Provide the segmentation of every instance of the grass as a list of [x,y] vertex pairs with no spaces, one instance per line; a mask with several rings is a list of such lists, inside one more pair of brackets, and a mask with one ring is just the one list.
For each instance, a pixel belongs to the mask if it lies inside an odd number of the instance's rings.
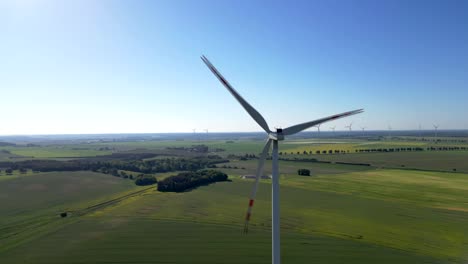
[[[203,186],[186,193],[159,193],[152,187],[139,188],[129,180],[91,172],[63,172],[0,176],[0,263],[254,263],[270,263],[271,192],[269,180],[262,180],[254,207],[249,235],[241,234],[244,216],[253,180],[241,180],[236,176],[254,173],[258,160],[239,161],[233,160],[225,165],[239,169],[221,169],[229,174],[232,181]],[[373,167],[309,162],[281,161],[281,196],[282,256],[284,263],[465,263],[468,257],[468,174],[379,168],[401,166],[439,170],[456,165],[459,171],[465,170],[467,152],[448,151],[444,152],[381,153],[334,155],[309,155],[304,157],[347,162],[372,163]],[[120,150],[140,148],[160,149],[170,146],[189,146],[198,142],[154,142],[122,142],[88,146],[91,150],[108,145]],[[228,144],[220,141],[209,143],[226,149],[223,155],[230,153],[259,153],[263,141],[237,141]],[[326,143],[292,142],[281,145],[282,150],[298,148],[305,144],[332,144]],[[296,176],[298,168],[311,169],[313,177]],[[71,216],[63,219],[57,215],[64,210],[72,211]],[[363,142],[350,140],[342,143],[352,147]],[[160,179],[176,173],[155,174]],[[270,171],[271,161],[265,163],[266,173]]]
[[57,146],[53,146],[31,147],[3,147],[2,149],[8,150],[13,154],[19,156],[31,158],[57,158],[80,157],[90,157],[102,155],[107,155],[113,153],[110,151],[101,151],[96,149],[90,148],[78,148],[73,146],[64,146],[61,145]]
[[7,179],[0,181],[0,251],[31,237],[38,231],[46,226],[45,231],[53,227],[61,212],[81,209],[111,199],[117,193],[124,193],[139,189],[132,181],[97,173],[87,172],[54,172],[46,173],[19,175],[12,175]]
[[10,174],[8,174],[3,170],[4,171],[0,172],[0,181],[8,180],[20,177],[27,176],[35,175],[36,174],[31,171],[33,170],[28,170],[24,173],[20,173],[19,170],[12,170],[14,171]]
[[425,151],[421,152],[411,152],[389,153],[366,153],[337,155],[315,155],[312,157],[326,161],[334,161],[360,163],[369,163],[374,166],[378,167],[393,168],[409,168],[427,170],[452,171],[456,169],[455,171],[468,172],[468,164],[466,161],[468,158],[468,151]]
[[[468,231],[468,213],[464,211],[467,200],[465,193],[468,186],[465,174],[459,174],[397,170],[369,170],[346,173],[331,173],[308,177],[282,174],[281,203],[283,259],[285,263],[310,263],[311,258],[321,263],[339,263],[344,261],[352,263],[451,263],[466,259]],[[116,203],[65,219],[55,220],[30,240],[19,242],[11,238],[4,240],[5,244],[17,242],[14,246],[0,252],[0,257],[8,263],[28,262],[39,263],[100,263],[117,261],[125,263],[143,263],[151,261],[183,263],[195,262],[206,263],[268,263],[270,259],[270,181],[262,181],[256,201],[249,236],[241,235],[244,214],[252,181],[233,178],[232,182],[217,183],[185,193],[161,193],[152,188],[142,193],[120,200]],[[85,206],[84,196],[77,196],[75,200],[61,201],[62,205],[72,204]],[[123,179],[102,175],[107,178],[125,183]],[[60,252],[50,250],[57,247],[62,248]],[[423,189],[425,196],[419,197]],[[51,201],[43,200],[46,205]]]
[[[165,221],[128,217],[114,218],[102,217],[100,218],[87,218],[74,224],[66,226],[42,239],[42,243],[19,247],[2,256],[2,263],[155,263],[271,263],[270,234],[267,230],[259,230],[246,235],[241,234],[238,229],[230,226],[176,221]],[[296,233],[282,232],[282,258],[284,263],[321,263],[427,263],[435,261],[428,257],[414,255],[410,253],[392,249],[329,237],[305,235]],[[56,245],[60,245],[60,250],[51,251]],[[353,252],[351,259],[349,253]]]
[[[331,174],[346,173],[356,171],[365,171],[373,169],[373,168],[366,166],[360,166],[341,164],[332,164],[313,162],[289,161],[281,161],[281,173],[284,174],[296,175],[298,169],[307,169],[311,170],[311,175],[326,174]],[[218,164],[218,169],[224,171],[230,175],[242,176],[242,175],[255,173],[258,161],[257,159],[244,161],[235,160],[225,164]],[[266,160],[264,168],[264,174],[271,174],[271,160]],[[233,167],[237,167],[237,169],[225,169],[221,167],[224,165]]]
[[367,141],[369,140],[337,141],[330,143],[334,140],[317,140],[312,143],[296,144],[302,141],[284,141],[288,144],[282,145],[282,151],[289,153],[287,154],[300,152],[301,154],[305,151],[308,152],[312,151],[313,155],[317,151],[342,150],[346,152],[355,153],[355,150],[366,149],[372,149],[403,148],[411,148],[420,147],[425,149],[429,147],[468,147],[466,143],[443,142],[437,143],[425,141],[412,141],[408,140],[392,141],[391,140],[385,141]]

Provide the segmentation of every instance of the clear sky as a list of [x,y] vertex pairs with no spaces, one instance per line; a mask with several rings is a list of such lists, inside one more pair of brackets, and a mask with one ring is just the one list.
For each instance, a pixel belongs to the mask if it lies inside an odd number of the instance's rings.
[[271,127],[290,125],[358,108],[365,108],[365,114],[323,125],[322,131],[334,126],[343,131],[345,123],[354,122],[355,127],[365,126],[369,129],[417,129],[420,123],[424,129],[431,129],[434,122],[440,124],[440,129],[468,129],[468,1],[347,1],[93,1],[1,0],[0,8],[0,134],[125,133],[191,132],[193,128],[215,131],[261,131],[260,127],[250,118],[200,60],[200,55],[205,54],[238,91],[263,114]]

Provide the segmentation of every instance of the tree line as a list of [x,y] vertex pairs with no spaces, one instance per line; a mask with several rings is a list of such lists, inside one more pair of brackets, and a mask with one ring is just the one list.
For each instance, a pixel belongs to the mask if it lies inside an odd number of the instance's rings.
[[35,171],[45,172],[56,171],[73,171],[88,170],[111,174],[117,170],[123,170],[137,172],[146,174],[167,172],[180,170],[183,171],[195,171],[201,169],[220,163],[228,162],[228,160],[216,155],[207,155],[209,156],[185,158],[174,158],[176,157],[147,160],[112,160],[108,161],[92,160],[71,160],[67,161],[49,160],[31,160],[15,162],[0,162],[0,168],[5,168],[13,170],[28,169]]
[[135,180],[135,184],[141,186],[151,185],[157,183],[157,179],[153,176],[151,175],[147,175],[141,174],[137,176]]
[[[468,147],[461,146],[438,146],[436,147],[410,147],[388,148],[379,148],[359,149],[355,149],[353,153],[363,153],[384,152],[400,152],[423,151],[461,151],[468,150]],[[330,149],[326,150],[319,150],[311,151],[313,150],[308,151],[304,150],[305,151],[287,152],[279,152],[279,156],[294,155],[310,155],[317,154],[315,155],[324,154],[346,154],[352,152],[349,150]]]
[[199,186],[206,185],[211,183],[223,181],[227,181],[228,177],[225,173],[219,171],[213,170],[200,170],[202,171],[185,172],[169,177],[159,181],[157,189],[162,192],[181,192],[198,187]]

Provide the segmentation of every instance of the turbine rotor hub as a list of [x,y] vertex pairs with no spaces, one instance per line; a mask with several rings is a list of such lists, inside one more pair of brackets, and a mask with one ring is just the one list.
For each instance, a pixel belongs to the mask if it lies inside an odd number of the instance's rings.
[[270,132],[269,134],[269,138],[273,140],[279,141],[284,140],[283,130],[282,128],[278,128],[277,127],[276,132]]

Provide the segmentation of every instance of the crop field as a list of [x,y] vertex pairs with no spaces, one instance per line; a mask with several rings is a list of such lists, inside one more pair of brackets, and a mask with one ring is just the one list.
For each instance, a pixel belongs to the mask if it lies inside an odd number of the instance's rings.
[[[177,148],[190,147],[196,145],[207,145],[211,151],[216,151],[217,154],[225,156],[231,154],[239,155],[248,154],[258,154],[265,142],[262,140],[156,140],[154,141],[141,141],[113,142],[81,144],[59,144],[39,145],[28,147],[23,145],[15,146],[0,146],[0,161],[22,159],[53,159],[74,158],[93,157],[112,154],[111,153],[131,151],[160,151],[169,148]],[[411,139],[397,140],[386,140],[372,141],[368,139],[348,139],[344,138],[336,139],[321,139],[313,138],[311,139],[305,139],[287,140],[281,143],[280,151],[286,154],[292,155],[301,154],[305,151],[314,153],[318,151],[340,150],[350,154],[354,154],[356,150],[363,149],[393,148],[436,147],[446,146],[451,147],[468,147],[468,143],[446,142],[435,143],[432,141],[410,140]]]
[[420,148],[435,147],[445,146],[454,147],[468,147],[468,144],[464,143],[457,143],[449,142],[439,143],[420,141],[411,141],[407,140],[391,141],[392,140],[384,141],[372,141],[364,140],[342,141],[344,140],[337,141],[323,140],[319,140],[313,143],[311,142],[304,144],[298,144],[295,148],[293,147],[294,141],[291,142],[281,149],[287,152],[294,153],[298,152],[302,153],[303,151],[315,153],[316,151],[331,150],[339,149],[340,150],[344,150],[346,152],[353,153],[357,150],[361,149],[398,148],[409,148],[422,147]]
[[[270,180],[261,180],[248,234],[242,234],[243,222],[253,181],[240,179],[241,175],[254,173],[258,160],[231,158],[229,162],[217,164],[217,169],[229,174],[230,181],[216,183],[181,193],[159,193],[154,186],[138,187],[131,180],[100,173],[86,171],[35,173],[28,171],[22,174],[14,171],[12,175],[0,174],[0,263],[270,263],[271,245],[271,189]],[[468,174],[464,172],[468,151],[423,151],[422,152],[329,154],[312,155],[286,155],[281,158],[304,158],[331,161],[331,163],[297,160],[280,160],[282,257],[284,263],[466,263],[468,258]],[[104,152],[147,150],[163,150],[167,147],[189,147],[198,141],[149,142],[126,142],[83,144],[82,149],[70,146],[64,148],[92,152],[107,146]],[[229,143],[222,141],[205,142],[212,148],[219,147],[225,149],[220,155],[258,153],[264,142],[255,140],[241,141],[234,140]],[[305,148],[311,146],[339,145],[352,148],[364,142],[358,140],[332,141],[328,140],[296,140],[280,146],[280,150]],[[297,176],[297,169],[311,169],[311,176]],[[336,164],[337,161],[353,163],[370,163],[371,166]],[[178,172],[155,173],[159,180]],[[271,161],[266,160],[265,175],[270,173]],[[44,146],[48,150],[59,151],[58,146]],[[452,171],[453,166],[458,172],[441,172],[436,170]],[[67,217],[59,217],[61,212],[68,212]]]
[[212,149],[221,148],[224,150],[221,154],[237,154],[254,153],[258,153],[260,148],[266,143],[262,140],[224,140],[196,141],[175,141],[169,140],[171,141],[152,141],[130,142],[113,142],[102,144],[96,144],[92,146],[97,148],[101,147],[105,147],[114,148],[120,151],[125,151],[137,149],[154,150],[160,150],[164,149],[168,147],[189,147],[195,145],[205,145]]
[[0,147],[0,150],[7,150],[12,154],[4,157],[0,156],[0,160],[11,160],[11,157],[16,160],[20,159],[41,158],[71,158],[88,157],[92,157],[102,155],[107,155],[113,152],[109,151],[98,150],[94,148],[83,147],[63,146],[36,146],[32,147]]
[[[311,170],[311,175],[334,174],[345,173],[349,172],[373,170],[373,168],[366,166],[361,166],[342,164],[333,164],[314,162],[288,161],[281,161],[281,175],[297,175],[297,171],[299,168]],[[232,168],[222,168],[225,166],[220,166],[220,169],[233,176],[239,176],[256,173],[255,172],[257,165],[257,160],[248,160],[246,161],[234,160],[225,165]],[[264,174],[271,175],[271,160],[265,161]]]
[[123,193],[139,189],[133,182],[96,173],[88,172],[65,172],[37,173],[28,172],[27,174],[14,174],[10,176],[0,176],[0,227],[1,231],[0,238],[0,251],[22,241],[27,237],[31,236],[44,227],[53,228],[56,224],[61,212],[84,208],[110,199],[117,193]]
[[468,172],[468,151],[427,151],[423,152],[410,152],[388,153],[366,153],[337,155],[314,155],[319,160],[336,162],[367,163],[377,167],[396,168],[407,168],[427,170],[454,171]]
[[[84,256],[77,262],[111,262],[117,259],[126,262],[144,262],[156,258],[162,263],[172,260],[177,263],[188,263],[195,258],[204,263],[234,263],[241,260],[263,263],[269,263],[270,190],[268,180],[262,182],[255,208],[251,231],[248,235],[241,234],[243,217],[252,181],[233,178],[232,182],[214,184],[185,193],[159,193],[152,188],[147,192],[121,200],[117,203],[61,220],[56,214],[65,208],[84,208],[97,199],[103,199],[106,195],[86,191],[86,195],[72,195],[61,200],[54,196],[63,193],[63,186],[70,184],[63,182],[54,186],[54,192],[30,205],[25,206],[26,200],[3,208],[2,215],[11,223],[19,219],[12,214],[14,208],[30,208],[23,213],[31,217],[41,213],[40,221],[50,223],[40,230],[33,239],[24,241],[13,236],[2,238],[3,246],[0,255],[8,264],[34,260],[34,263],[76,263],[77,251]],[[307,263],[312,258],[329,263],[337,263],[346,259],[350,262],[361,263],[365,262],[444,263],[456,262],[466,257],[468,230],[468,201],[464,194],[468,188],[468,181],[465,174],[443,174],[432,172],[415,172],[396,170],[369,170],[360,172],[329,174],[307,177],[283,175],[281,191],[282,222],[284,261],[292,263]],[[117,188],[108,192],[124,194],[131,188],[126,180],[117,178]],[[56,199],[61,203],[47,210],[34,211]],[[35,177],[54,177],[48,174],[44,175],[40,174],[21,178],[30,181]],[[33,180],[28,186],[40,189]],[[65,248],[59,252],[50,249],[58,247]],[[178,256],[178,250],[184,250],[185,254]],[[16,200],[20,194],[8,196]],[[54,176],[67,177],[63,172]]]

